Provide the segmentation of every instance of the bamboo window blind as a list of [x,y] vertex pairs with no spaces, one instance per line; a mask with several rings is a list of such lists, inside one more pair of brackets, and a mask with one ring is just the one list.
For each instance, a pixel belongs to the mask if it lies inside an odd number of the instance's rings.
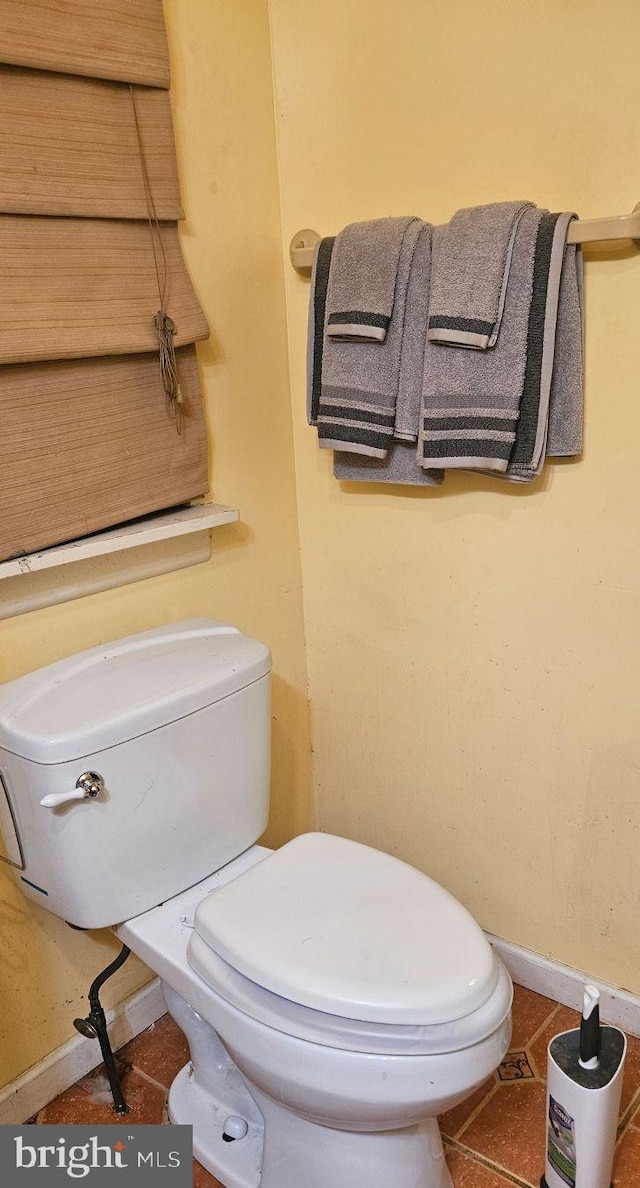
[[32,68],[94,78],[104,78],[163,88],[169,88],[169,60],[161,0],[2,0],[0,7],[0,61]]
[[[208,328],[181,255],[177,226],[182,212],[168,92],[170,66],[160,0],[0,0],[0,479],[0,560],[46,547],[203,495],[207,489],[207,447],[194,343],[208,336]],[[174,340],[181,405],[172,415],[163,387],[154,321],[164,284],[166,312],[175,324]]]

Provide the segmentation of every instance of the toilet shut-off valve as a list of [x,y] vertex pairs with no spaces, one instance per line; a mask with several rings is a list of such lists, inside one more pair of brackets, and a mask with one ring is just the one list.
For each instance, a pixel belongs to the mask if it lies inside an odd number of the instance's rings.
[[48,794],[40,802],[41,806],[55,808],[68,802],[89,799],[97,799],[103,795],[105,787],[105,779],[97,772],[85,772],[78,778],[75,789],[69,792]]

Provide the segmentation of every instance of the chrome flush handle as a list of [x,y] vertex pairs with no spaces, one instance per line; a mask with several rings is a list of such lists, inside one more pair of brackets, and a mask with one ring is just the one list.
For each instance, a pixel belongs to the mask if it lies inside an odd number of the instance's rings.
[[65,803],[77,800],[94,799],[100,798],[104,794],[105,784],[104,778],[98,773],[90,771],[83,773],[78,779],[74,790],[62,793],[53,793],[46,796],[39,802],[43,807],[54,808]]

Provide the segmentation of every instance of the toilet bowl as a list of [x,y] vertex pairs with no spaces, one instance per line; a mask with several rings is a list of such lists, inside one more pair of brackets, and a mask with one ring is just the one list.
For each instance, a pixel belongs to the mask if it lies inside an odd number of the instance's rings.
[[168,1009],[188,1038],[191,1060],[170,1087],[170,1120],[193,1125],[195,1156],[228,1188],[451,1188],[436,1117],[465,1098],[495,1070],[509,1046],[511,979],[469,913],[435,881],[399,860],[353,841],[319,833],[305,834],[274,852],[256,845],[268,816],[270,655],[267,648],[226,624],[194,619],[103,645],[0,687],[0,825],[6,854],[24,894],[77,928],[110,928],[161,977]]
[[[173,1122],[193,1122],[195,1156],[229,1188],[389,1188],[450,1188],[436,1116],[458,1104],[493,1072],[509,1047],[512,986],[508,975],[470,915],[436,883],[396,859],[339,837],[305,834],[273,854],[257,846],[200,886],[118,928],[118,936],[161,976],[167,1008],[188,1039],[192,1061],[176,1078],[168,1102]],[[244,1119],[248,1128],[243,1138],[226,1144],[223,1130],[228,1116]],[[236,1096],[228,1094],[235,1076]]]

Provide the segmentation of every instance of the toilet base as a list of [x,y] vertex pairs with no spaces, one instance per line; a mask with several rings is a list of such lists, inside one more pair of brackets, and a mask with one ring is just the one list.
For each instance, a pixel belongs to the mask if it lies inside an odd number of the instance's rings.
[[[251,1094],[236,1079],[235,1068],[221,1064],[219,1094],[197,1084],[191,1064],[182,1069],[172,1084],[169,1096],[169,1117],[172,1123],[193,1125],[194,1157],[228,1188],[336,1188],[404,1188],[452,1188],[452,1181],[445,1164],[441,1138],[435,1118],[399,1131],[355,1133],[327,1128],[306,1120],[281,1107],[251,1085]],[[245,1138],[228,1143],[223,1140],[224,1124],[231,1113],[246,1119],[250,1125]]]
[[401,1131],[354,1133],[326,1128],[298,1117],[269,1099],[252,1087],[252,1095],[264,1118],[264,1124],[252,1120],[245,1139],[226,1144],[222,1137],[225,1122],[230,1113],[247,1118],[247,1101],[233,1089],[217,1100],[194,1082],[191,1066],[185,1066],[174,1080],[169,1094],[169,1115],[171,1122],[193,1125],[194,1155],[205,1168],[228,1188],[340,1188],[388,1188],[390,1183],[396,1188],[452,1188],[452,1181],[445,1164],[440,1134],[435,1118]]

